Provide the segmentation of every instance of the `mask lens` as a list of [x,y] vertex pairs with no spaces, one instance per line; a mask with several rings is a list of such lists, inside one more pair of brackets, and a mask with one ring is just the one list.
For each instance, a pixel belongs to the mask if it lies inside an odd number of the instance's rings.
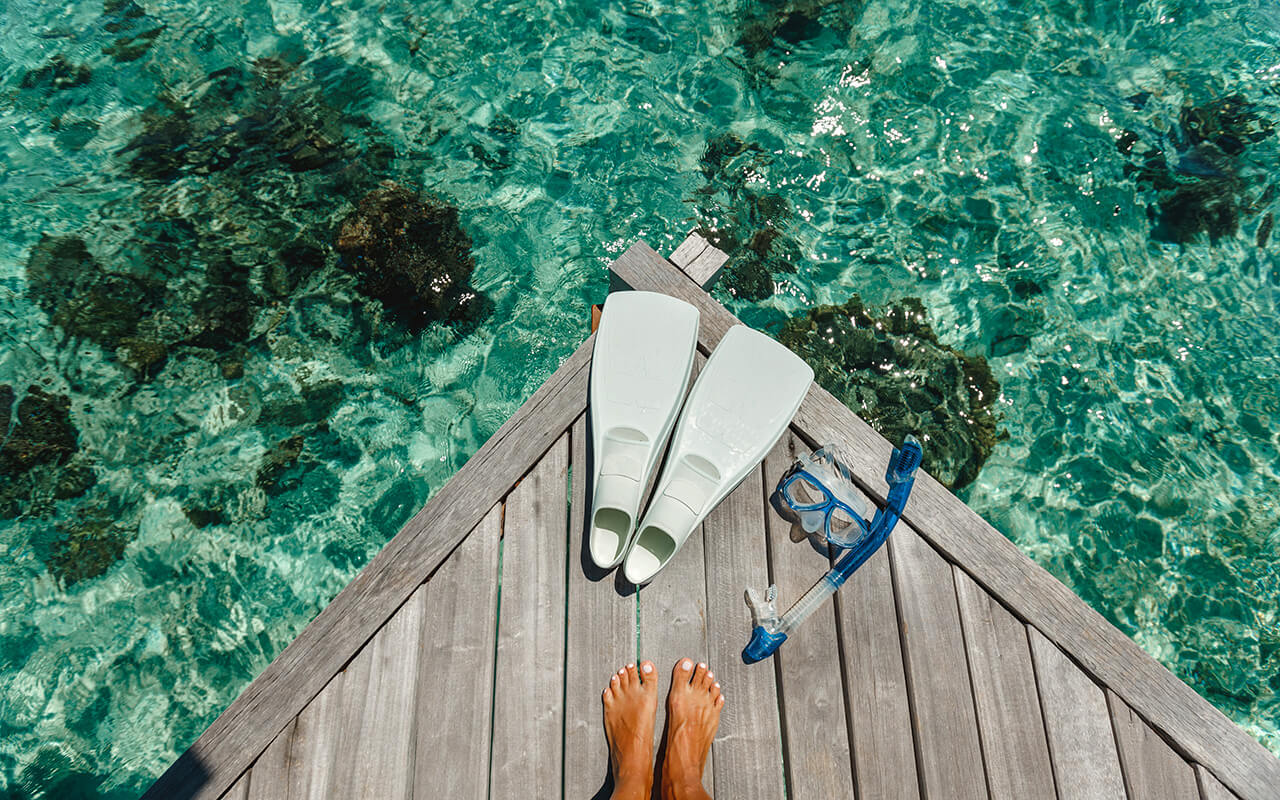
[[831,511],[830,518],[830,526],[832,534],[841,535],[841,538],[846,538],[855,533],[859,522],[845,509],[836,505]]
[[801,475],[788,486],[789,501],[794,505],[801,506],[810,506],[824,503],[826,499],[824,491]]

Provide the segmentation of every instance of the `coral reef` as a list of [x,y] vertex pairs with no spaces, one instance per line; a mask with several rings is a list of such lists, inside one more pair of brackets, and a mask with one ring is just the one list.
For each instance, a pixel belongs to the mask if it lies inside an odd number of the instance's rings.
[[14,408],[15,392],[11,386],[0,384],[0,518],[11,518],[23,513],[43,513],[53,500],[77,497],[85,493],[96,481],[93,471],[83,460],[78,458],[78,432],[70,420],[70,400],[65,396],[48,394],[36,386],[30,386],[25,397]]
[[926,310],[919,299],[909,297],[880,309],[867,308],[856,294],[844,305],[820,306],[787,321],[778,339],[801,356],[814,368],[817,381],[894,443],[914,433],[924,444],[925,466],[939,481],[956,490],[973,481],[1001,436],[993,407],[1001,389],[984,357],[966,354],[939,341],[928,322]]
[[342,222],[336,246],[344,261],[359,277],[361,293],[378,300],[412,330],[419,330],[434,321],[461,321],[474,313],[482,303],[469,282],[475,263],[470,253],[471,239],[461,227],[457,209],[435,197],[420,195],[396,184],[387,183],[369,193]]
[[[1140,160],[1126,165],[1126,173],[1134,175],[1139,185],[1156,191],[1156,203],[1148,209],[1152,220],[1151,236],[1154,240],[1185,244],[1206,233],[1212,243],[1237,234],[1242,217],[1253,214],[1270,200],[1264,196],[1254,203],[1247,197],[1251,181],[1241,161],[1249,146],[1274,135],[1274,126],[1240,95],[1235,94],[1199,105],[1183,107],[1167,147],[1144,144],[1140,136],[1130,129],[1122,132],[1115,143],[1120,153]],[[1255,238],[1264,247],[1270,226],[1263,220]],[[1147,101],[1144,96],[1135,96],[1129,101],[1139,107]]]
[[703,194],[713,197],[722,194],[727,198],[722,204],[711,200],[702,204],[698,212],[702,222],[698,232],[731,257],[719,282],[731,296],[752,301],[765,299],[774,293],[774,274],[794,273],[801,258],[799,247],[783,231],[783,226],[791,215],[789,202],[780,195],[762,191],[747,178],[759,172],[767,163],[769,156],[765,148],[753,143],[748,143],[732,132],[715,135],[708,141],[699,166],[708,183]]
[[32,249],[27,265],[28,294],[49,316],[52,322],[73,337],[91,340],[109,348],[117,347],[123,338],[131,335],[156,295],[155,286],[129,275],[115,274],[105,271],[88,250],[83,240],[74,236],[52,236],[44,235]]
[[241,177],[251,170],[268,170],[281,167],[294,173],[339,168],[367,158],[373,170],[385,167],[391,153],[384,146],[361,150],[347,134],[351,128],[367,128],[370,122],[362,116],[346,114],[328,105],[317,91],[286,86],[296,67],[280,59],[259,59],[250,73],[232,66],[211,74],[200,92],[187,100],[165,93],[142,116],[143,129],[121,152],[130,156],[127,167],[134,176],[144,180],[169,181],[185,173],[212,174],[230,170]]
[[270,494],[278,494],[291,488],[283,479],[288,471],[296,465],[302,455],[304,447],[304,436],[296,435],[280,441],[265,455],[256,475],[256,485]]
[[60,585],[67,587],[102,574],[120,559],[134,533],[125,525],[120,523],[113,514],[104,509],[96,508],[78,513],[71,521],[57,524],[51,541],[44,541],[39,538],[33,542],[37,554]]
[[3,444],[0,448],[0,474],[11,475],[26,471],[39,464],[60,463],[78,450],[76,428],[70,423],[70,401],[67,397],[48,394],[37,386],[30,386],[25,397],[13,409],[15,393],[11,386],[0,384],[0,431],[4,431]]
[[103,53],[120,63],[135,61],[147,53],[166,26],[157,22],[151,17],[133,0],[104,0],[103,7],[102,28],[107,32],[121,36],[103,48]]
[[26,71],[19,85],[24,89],[43,89],[47,92],[59,91],[85,85],[91,80],[92,74],[90,69],[82,65],[73,63],[61,55],[53,55],[43,66]]
[[790,0],[782,3],[770,2],[748,2],[740,13],[738,44],[749,58],[764,56],[780,42],[784,46],[793,46],[817,39],[831,30],[843,43],[862,4],[851,0]]

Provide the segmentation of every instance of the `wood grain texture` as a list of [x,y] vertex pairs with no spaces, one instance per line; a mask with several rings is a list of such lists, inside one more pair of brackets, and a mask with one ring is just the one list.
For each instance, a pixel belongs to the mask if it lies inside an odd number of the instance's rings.
[[[573,425],[570,438],[571,490],[569,533],[567,644],[565,659],[565,758],[564,797],[591,798],[605,785],[609,770],[608,748],[603,729],[601,693],[616,670],[636,659],[636,598],[634,593],[619,594],[613,575],[594,568],[587,546],[591,508],[591,473],[588,466],[590,443],[585,413]],[[658,680],[658,671],[650,679]]]
[[565,424],[560,438],[507,498],[503,531],[500,607],[497,640],[496,684],[494,698],[491,792],[492,797],[554,797],[561,793],[564,695],[565,615],[568,510],[567,481],[569,435]]
[[286,726],[254,763],[252,770],[252,778],[247,800],[289,800],[289,770],[293,740],[297,720]]
[[[649,584],[638,591],[638,633],[640,658],[653,661],[658,671],[660,696],[655,725],[655,748],[659,747],[665,730],[666,718],[665,698],[670,687],[672,670],[677,661],[687,657],[696,662],[707,662],[717,674],[721,668],[713,656],[708,641],[707,591],[705,567],[705,526],[700,525],[688,538],[676,557]],[[704,785],[710,786],[714,770],[714,750],[704,767]]]
[[422,627],[422,605],[408,601],[378,632],[357,657],[347,672],[343,695],[343,744],[336,755],[332,780],[334,797],[378,797],[383,800],[411,800],[415,750],[413,739],[418,665]]
[[923,796],[932,800],[944,798],[985,798],[987,793],[978,728],[951,566],[911,529],[900,525],[887,542],[904,645],[904,656]]
[[710,245],[708,241],[696,232],[691,232],[671,254],[668,260],[675,265],[683,270],[705,251]]
[[332,765],[338,751],[340,732],[342,728],[342,705],[344,673],[338,673],[303,710],[295,721],[288,768],[289,800],[323,800],[332,796],[330,789]]
[[[958,564],[1020,619],[1034,623],[1049,639],[1067,651],[1093,676],[1108,686],[1165,735],[1183,755],[1210,767],[1212,772],[1244,800],[1274,800],[1274,787],[1280,784],[1280,760],[1134,643],[930,476],[920,472],[903,519],[953,563]],[[882,473],[893,446],[825,390],[814,385],[796,416],[795,425],[817,441],[840,441],[854,458],[851,466],[866,491],[882,503],[887,488]],[[620,256],[612,265],[620,280],[637,289],[664,292],[693,303],[700,311],[700,347],[709,351],[737,320],[731,313],[641,241]]]
[[742,594],[746,586],[763,587],[768,585],[764,511],[761,495],[762,475],[758,466],[704,521],[707,586],[707,632],[710,655],[708,662],[721,684],[726,699],[713,749],[713,796],[725,798],[778,798],[784,796],[781,736],[774,669],[770,661],[746,666],[740,656],[751,632],[751,619]]
[[1206,768],[1199,764],[1193,764],[1201,800],[1238,800],[1235,795],[1228,790]]
[[1129,800],[1199,800],[1199,793],[1193,768],[1170,748],[1138,715],[1113,692],[1107,691],[1107,702],[1118,748],[1118,752]]
[[1085,674],[1055,645],[1034,628],[1028,627],[1028,633],[1049,746],[1060,800],[1124,800],[1126,792],[1103,690]]
[[919,800],[919,784],[913,731],[895,600],[887,548],[883,547],[860,567],[835,596],[845,663],[845,688],[853,749],[854,771],[859,797],[889,800]]
[[1022,800],[1026,798],[1053,798],[1056,789],[1025,626],[960,569],[952,566],[969,663],[990,796],[995,800]]
[[240,695],[143,796],[148,800],[211,800],[218,797],[370,638],[513,484],[553,444],[586,407],[588,368],[594,339],[590,336],[561,366],[399,532],[361,572]]
[[[789,796],[797,800],[854,798],[852,767],[834,602],[813,612],[790,636],[773,657],[778,679]],[[783,612],[829,570],[829,559],[815,551],[807,541],[796,543],[791,540],[791,525],[766,506],[765,514],[772,579],[778,588],[778,611]],[[761,500],[763,504],[782,475],[807,448],[788,431],[765,458]]]
[[729,256],[709,245],[694,261],[685,268],[686,274],[703,288],[709,290],[719,277],[721,270],[727,261]]
[[422,625],[417,682],[414,775],[415,798],[437,797],[461,800],[482,800],[488,796],[491,715],[492,711],[498,591],[498,554],[502,523],[502,504],[494,505],[472,532],[409,601],[420,605]]
[[223,796],[223,800],[248,800],[248,792],[251,782],[251,771],[246,771],[226,792]]

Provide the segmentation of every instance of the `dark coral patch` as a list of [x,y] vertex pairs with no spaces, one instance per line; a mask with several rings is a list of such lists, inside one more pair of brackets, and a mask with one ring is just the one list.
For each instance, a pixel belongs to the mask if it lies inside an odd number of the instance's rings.
[[24,89],[43,89],[47,92],[64,90],[85,85],[91,80],[92,74],[89,68],[71,62],[62,55],[54,55],[40,67],[29,70],[23,76],[19,86]]
[[470,253],[472,242],[460,223],[457,209],[435,197],[419,194],[388,182],[367,195],[342,222],[336,246],[345,264],[358,275],[361,293],[378,300],[411,330],[419,330],[434,321],[452,322],[466,319],[483,305],[479,293],[469,285],[475,262]]
[[113,515],[101,509],[79,514],[74,520],[58,526],[56,539],[44,546],[37,542],[36,550],[52,575],[65,587],[96,577],[104,573],[122,557],[133,532],[117,521]]
[[1157,192],[1156,201],[1148,210],[1152,221],[1151,238],[1158,241],[1186,244],[1205,234],[1212,243],[1238,234],[1242,218],[1256,214],[1263,202],[1251,203],[1247,197],[1252,180],[1244,160],[1248,147],[1273,135],[1275,126],[1238,93],[1197,105],[1184,107],[1172,132],[1170,146],[1165,149],[1142,142],[1137,133],[1125,129],[1116,141],[1118,151],[1137,160],[1125,166],[1127,174],[1133,174],[1139,185]]
[[909,297],[880,309],[867,308],[856,295],[843,305],[817,307],[785,324],[778,338],[815,368],[816,380],[894,443],[911,433],[923,441],[926,468],[939,480],[955,490],[973,481],[1001,437],[993,407],[1001,388],[984,357],[968,355],[940,341],[930,325],[922,302]]
[[61,463],[78,450],[77,431],[70,421],[70,400],[65,396],[48,394],[36,386],[30,386],[26,396],[14,407],[15,391],[9,385],[0,385],[0,435],[3,443],[0,447],[0,473],[7,476],[26,471],[37,465]]
[[114,348],[133,332],[154,299],[155,289],[151,284],[129,275],[105,272],[88,250],[83,240],[77,237],[43,235],[32,251],[27,264],[28,295],[49,315],[52,322],[71,336],[97,342],[105,347]]
[[26,396],[14,407],[15,393],[10,385],[0,385],[0,518],[12,518],[24,513],[43,514],[50,509],[53,501],[80,496],[95,484],[96,477],[91,467],[78,455],[78,431],[70,421],[70,400],[65,396],[48,394],[36,386],[30,386]]

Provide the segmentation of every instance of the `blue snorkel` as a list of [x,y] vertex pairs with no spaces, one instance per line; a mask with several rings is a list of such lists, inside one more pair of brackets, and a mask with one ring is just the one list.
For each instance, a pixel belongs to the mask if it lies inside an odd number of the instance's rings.
[[[826,574],[782,616],[778,616],[776,605],[777,586],[771,585],[763,601],[753,589],[746,589],[746,601],[752,612],[754,623],[751,639],[741,655],[745,663],[755,663],[768,658],[787,640],[788,633],[824,602],[869,558],[883,545],[899,520],[913,487],[914,476],[922,461],[922,449],[915,439],[908,436],[901,447],[894,449],[885,476],[889,488],[885,507],[877,510],[871,522],[859,519],[863,532],[856,540],[846,544],[831,536],[829,517],[826,526],[826,541],[845,551]],[[777,508],[779,497],[791,476],[790,472],[783,480],[771,501]],[[814,504],[814,508],[838,503],[829,496],[827,504]]]

